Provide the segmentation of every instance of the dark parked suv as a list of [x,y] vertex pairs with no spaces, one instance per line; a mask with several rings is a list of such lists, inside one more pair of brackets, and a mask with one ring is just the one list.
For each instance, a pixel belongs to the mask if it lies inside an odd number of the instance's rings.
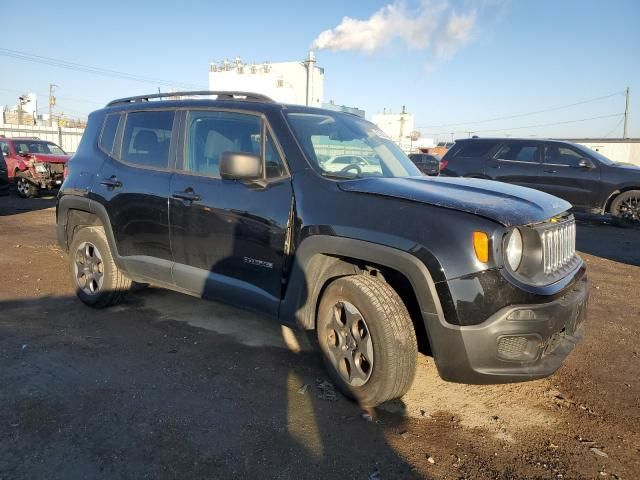
[[492,179],[533,188],[552,194],[570,202],[576,210],[602,214],[610,213],[624,223],[640,225],[640,167],[628,164],[615,163],[599,153],[581,145],[556,140],[471,138],[460,140],[449,150],[442,161],[446,166],[441,175]]
[[[412,384],[419,350],[432,354],[442,379],[470,383],[512,382],[543,377],[555,371],[580,337],[588,294],[585,264],[575,252],[575,226],[567,202],[537,191],[495,182],[423,176],[407,156],[374,125],[356,116],[320,109],[279,104],[257,94],[231,92],[179,94],[198,98],[162,101],[160,94],[116,100],[91,115],[57,200],[57,240],[69,254],[70,277],[82,302],[102,308],[119,301],[133,282],[150,283],[200,297],[215,299],[253,310],[286,324],[317,332],[318,343],[335,383],[347,394],[367,406],[402,396]],[[350,163],[340,170],[324,170],[322,160],[339,154],[357,155],[371,160],[366,170]]]

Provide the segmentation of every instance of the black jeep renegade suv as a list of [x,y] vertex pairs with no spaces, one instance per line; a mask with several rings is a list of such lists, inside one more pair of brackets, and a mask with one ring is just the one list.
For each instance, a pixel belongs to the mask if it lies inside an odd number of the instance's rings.
[[[286,324],[314,330],[332,377],[342,391],[367,406],[403,396],[413,381],[418,349],[432,354],[442,379],[470,383],[498,383],[540,378],[555,372],[581,335],[588,293],[585,265],[575,252],[575,225],[567,201],[530,189],[484,180],[426,177],[376,126],[356,116],[326,110],[279,104],[257,94],[233,92],[192,92],[179,99],[161,100],[161,94],[118,100],[91,114],[78,151],[68,164],[68,174],[57,199],[57,232],[60,245],[69,252],[70,275],[81,301],[98,308],[117,303],[133,282],[145,282],[255,310]],[[352,163],[337,171],[323,165],[337,155],[356,155],[367,159],[366,169]]]

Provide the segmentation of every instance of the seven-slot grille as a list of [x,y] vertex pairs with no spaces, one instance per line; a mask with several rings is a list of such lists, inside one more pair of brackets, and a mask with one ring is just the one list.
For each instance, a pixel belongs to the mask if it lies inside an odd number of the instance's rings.
[[545,274],[551,274],[556,272],[571,262],[575,255],[575,222],[572,217],[568,220],[554,225],[546,229],[542,234],[543,260],[544,270]]

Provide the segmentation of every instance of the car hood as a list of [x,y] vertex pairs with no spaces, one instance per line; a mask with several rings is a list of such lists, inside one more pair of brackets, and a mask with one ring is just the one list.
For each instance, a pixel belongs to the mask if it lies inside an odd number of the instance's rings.
[[340,182],[339,186],[343,191],[379,195],[408,200],[465,212],[488,218],[505,226],[524,225],[542,221],[561,213],[571,208],[571,204],[554,196],[528,188],[487,180],[466,178],[428,177],[409,177],[405,178],[364,178]]
[[621,162],[617,162],[610,166],[616,169],[621,169],[635,172],[640,173],[640,166],[630,163]]
[[45,154],[41,154],[29,154],[29,158],[30,158],[38,162],[59,163],[67,163],[71,156],[72,155],[63,155]]

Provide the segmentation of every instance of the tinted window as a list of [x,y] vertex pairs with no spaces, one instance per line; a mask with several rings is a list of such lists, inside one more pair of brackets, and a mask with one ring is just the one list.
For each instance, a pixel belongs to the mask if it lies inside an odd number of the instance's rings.
[[[184,169],[189,171],[219,177],[220,154],[226,151],[243,152],[259,154],[261,146],[261,118],[253,115],[225,112],[190,112],[187,121],[188,129]],[[272,156],[271,161],[277,162]]]
[[3,154],[9,155],[10,153],[10,151],[9,146],[7,142],[0,142],[0,149]]
[[585,156],[569,147],[551,144],[547,147],[546,152],[545,162],[555,164],[575,167],[579,166],[579,161]]
[[519,143],[507,143],[500,148],[495,158],[499,159],[535,163],[537,163],[537,155],[538,147],[535,145],[530,145]]
[[480,157],[485,155],[495,146],[495,142],[477,141],[473,142],[462,142],[454,157]]
[[116,133],[120,117],[120,115],[112,114],[107,116],[104,124],[101,136],[100,143],[101,147],[107,152],[111,153],[113,149],[115,138]]
[[265,143],[265,164],[266,178],[278,178],[286,175],[286,169],[284,163],[275,146],[270,134],[268,134]]
[[122,157],[125,161],[139,165],[163,168],[168,167],[169,148],[174,117],[174,111],[149,111],[147,112],[134,112],[127,114],[122,147]]

